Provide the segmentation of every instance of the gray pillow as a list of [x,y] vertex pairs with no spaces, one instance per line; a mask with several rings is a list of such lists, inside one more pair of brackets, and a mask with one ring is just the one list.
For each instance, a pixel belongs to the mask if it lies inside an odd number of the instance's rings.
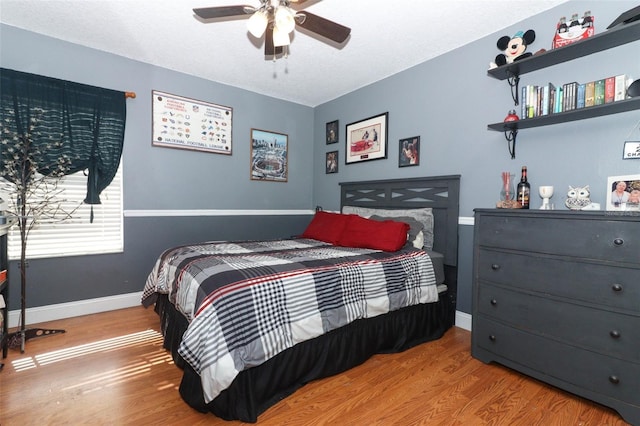
[[433,250],[433,224],[434,222],[432,208],[399,209],[381,209],[360,207],[348,206],[343,206],[342,213],[349,214],[356,214],[363,217],[368,218],[375,215],[392,219],[399,217],[412,217],[423,225],[424,243],[424,249]]

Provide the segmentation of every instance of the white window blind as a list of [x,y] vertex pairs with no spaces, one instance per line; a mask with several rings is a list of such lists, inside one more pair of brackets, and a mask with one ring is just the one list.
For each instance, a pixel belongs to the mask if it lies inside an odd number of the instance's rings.
[[[51,223],[39,223],[31,230],[27,242],[27,259],[57,257],[106,253],[123,252],[123,246],[122,161],[119,168],[111,183],[100,195],[101,205],[93,205],[94,220],[90,222],[91,206],[81,202],[86,196],[87,178],[82,171],[66,177],[60,182],[59,189],[64,187],[64,191],[59,198],[66,201],[60,205],[67,211],[72,211],[75,207],[79,206],[70,219],[61,222]],[[8,247],[8,254],[10,259],[19,259],[21,247],[19,226],[15,225],[9,230]]]

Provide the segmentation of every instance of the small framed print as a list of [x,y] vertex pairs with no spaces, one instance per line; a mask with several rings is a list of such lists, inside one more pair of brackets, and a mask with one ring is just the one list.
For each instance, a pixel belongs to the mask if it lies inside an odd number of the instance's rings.
[[326,123],[326,144],[333,144],[339,142],[339,120],[337,120]]
[[338,161],[339,155],[338,151],[334,151],[330,152],[326,152],[326,174],[330,174],[337,173],[338,171]]
[[370,160],[383,159],[387,159],[387,142],[388,112],[359,121],[351,123],[346,126],[346,137],[345,164],[351,164]]
[[632,159],[640,159],[640,141],[627,141],[624,143],[623,160]]
[[624,176],[612,176],[608,177],[607,186],[607,191],[606,210],[623,211],[640,211],[640,175],[626,175]]
[[412,137],[399,140],[399,167],[415,166],[419,165],[420,161],[420,136],[416,136]]

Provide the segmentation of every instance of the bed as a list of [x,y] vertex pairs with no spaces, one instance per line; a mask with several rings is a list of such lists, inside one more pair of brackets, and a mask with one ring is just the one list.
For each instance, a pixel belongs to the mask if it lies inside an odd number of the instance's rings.
[[[337,374],[362,363],[374,354],[398,352],[441,337],[454,323],[456,309],[459,175],[341,183],[341,210],[348,213],[371,208],[401,219],[414,211],[429,209],[433,223],[432,240],[428,241],[428,250],[417,250],[408,244],[394,252],[344,246],[303,236],[286,240],[202,243],[168,249],[159,258],[150,274],[143,292],[143,305],[154,306],[160,318],[165,348],[171,351],[174,361],[184,371],[179,393],[190,406],[202,412],[210,412],[223,419],[256,422],[260,414],[310,381]],[[358,293],[366,294],[362,300],[349,297],[336,277],[357,276]],[[255,290],[267,280],[277,276],[278,290]],[[171,280],[185,280],[186,275],[198,279],[198,286],[174,285]],[[287,309],[266,310],[275,300],[287,300]],[[241,314],[233,319],[219,314],[224,308]],[[235,266],[252,262],[251,272],[239,272]],[[262,332],[257,340],[248,324],[257,323]],[[336,306],[337,298],[352,300],[345,306]],[[414,272],[422,279],[408,279]],[[376,218],[389,225],[399,223]],[[311,285],[306,284],[307,276],[312,276]],[[266,275],[257,275],[255,271],[264,271]],[[331,296],[342,291],[340,298]],[[373,271],[384,276],[382,281]]]

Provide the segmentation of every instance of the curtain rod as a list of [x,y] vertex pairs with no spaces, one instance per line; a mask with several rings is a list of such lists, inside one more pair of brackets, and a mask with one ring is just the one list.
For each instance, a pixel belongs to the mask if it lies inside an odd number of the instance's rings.
[[136,93],[134,92],[125,92],[125,98],[130,98],[135,99],[136,97]]

